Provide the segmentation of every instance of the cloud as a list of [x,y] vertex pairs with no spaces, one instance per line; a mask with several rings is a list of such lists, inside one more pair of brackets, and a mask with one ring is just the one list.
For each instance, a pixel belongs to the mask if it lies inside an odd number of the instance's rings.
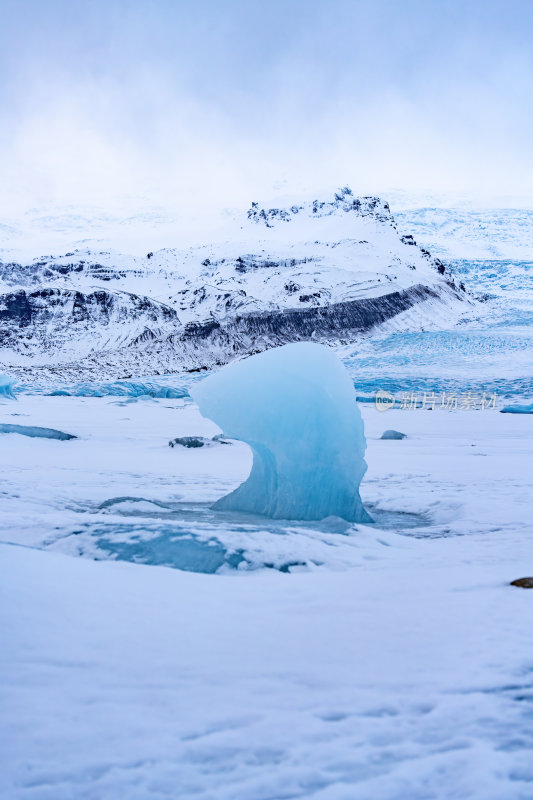
[[533,64],[528,36],[533,18],[531,3],[446,0],[438,4],[414,0],[367,3],[341,0],[259,4],[240,2],[132,2],[44,3],[22,1],[5,5],[0,50],[1,169],[4,183],[4,203],[91,202],[104,206],[120,196],[143,197],[185,208],[209,204],[236,205],[270,193],[276,180],[303,192],[350,181],[356,191],[381,192],[393,187],[408,191],[465,192],[474,196],[527,193],[533,184],[532,103]]

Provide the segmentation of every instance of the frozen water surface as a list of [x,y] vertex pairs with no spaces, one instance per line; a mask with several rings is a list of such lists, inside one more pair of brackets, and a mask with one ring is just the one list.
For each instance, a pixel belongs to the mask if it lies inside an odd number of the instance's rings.
[[[80,437],[71,445],[19,436],[0,437],[1,639],[9,644],[0,662],[3,745],[0,794],[8,800],[134,800],[276,800],[287,797],[318,800],[530,800],[533,796],[531,595],[508,584],[531,571],[531,467],[533,452],[531,416],[493,411],[378,411],[370,404],[362,405],[367,447],[362,493],[374,524],[352,524],[337,518],[300,523],[212,509],[214,502],[240,485],[250,472],[251,456],[246,445],[192,449],[167,447],[172,438],[220,433],[189,401],[156,392],[182,380],[152,376],[108,392],[88,386],[49,398],[50,387],[14,388],[20,402],[0,402],[1,424],[20,417],[29,426],[65,429]],[[450,333],[386,334],[343,355],[360,392],[396,386],[397,391],[494,388],[516,405],[531,404],[529,285],[527,265],[477,263],[463,266],[470,273],[469,286],[500,297],[497,305],[487,301],[485,316]],[[379,440],[386,427],[407,433],[403,442]]]
[[[118,799],[261,800],[288,797],[323,800],[433,800],[452,796],[471,800],[529,800],[533,779],[531,768],[531,606],[528,593],[507,585],[524,574],[531,557],[531,416],[497,412],[377,411],[369,403],[360,408],[365,422],[368,470],[360,486],[374,523],[354,524],[332,516],[319,522],[275,520],[211,507],[244,481],[251,468],[251,450],[241,442],[213,448],[169,448],[169,440],[189,435],[211,437],[221,432],[192,405],[170,397],[118,406],[116,397],[34,396],[24,393],[2,407],[2,422],[21,417],[26,425],[65,429],[80,437],[73,444],[2,435],[0,464],[1,638],[10,645],[0,663],[3,747],[0,794],[10,800]],[[386,427],[407,433],[402,442],[379,439]]]
[[187,571],[211,573],[233,569],[246,570],[270,568],[288,572],[296,568],[309,568],[342,562],[373,529],[386,535],[392,531],[410,536],[434,535],[427,515],[372,508],[373,523],[362,529],[336,516],[315,523],[284,520],[269,520],[254,514],[219,510],[207,504],[189,503],[163,503],[142,497],[116,497],[105,501],[97,508],[84,506],[77,509],[81,516],[71,532],[51,533],[44,543],[46,547],[99,559],[114,559],[150,565],[162,565]]

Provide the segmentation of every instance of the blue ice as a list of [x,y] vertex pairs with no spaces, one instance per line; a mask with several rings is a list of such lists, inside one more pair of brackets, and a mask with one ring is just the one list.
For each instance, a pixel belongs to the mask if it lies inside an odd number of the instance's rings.
[[148,397],[158,399],[189,399],[187,381],[182,385],[171,385],[163,378],[148,381],[120,380],[109,382],[100,382],[84,381],[73,384],[57,384],[53,386],[30,382],[17,387],[17,391],[36,395],[71,397],[94,397],[98,398],[110,396],[115,397],[137,399],[141,397]]
[[14,390],[14,385],[15,381],[7,376],[3,375],[0,375],[0,398],[6,398],[15,399]]
[[522,405],[519,404],[515,405],[507,405],[501,409],[501,413],[527,414],[533,414],[533,403],[530,404]]
[[35,426],[31,426],[12,424],[0,424],[0,433],[14,433],[33,438],[41,438],[61,440],[69,440],[77,438],[76,436],[56,429]]
[[332,350],[320,344],[302,342],[275,348],[227,366],[194,386],[190,392],[203,414],[220,426],[226,436],[246,442],[253,450],[253,466],[249,477],[242,485],[216,503],[218,509],[250,512],[278,519],[318,520],[332,515],[356,522],[372,521],[361,503],[359,485],[366,471],[364,430],[353,384],[345,368]]
[[108,383],[82,383],[71,386],[65,386],[48,392],[53,396],[101,397],[106,396],[113,396],[131,398],[148,397],[152,398],[175,399],[186,397],[188,393],[185,388],[169,386],[152,382],[118,381]]

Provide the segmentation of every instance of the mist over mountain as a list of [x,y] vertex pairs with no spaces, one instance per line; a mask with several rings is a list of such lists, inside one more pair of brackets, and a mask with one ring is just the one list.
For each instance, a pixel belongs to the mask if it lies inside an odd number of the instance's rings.
[[115,0],[72,3],[65,0],[10,2],[3,2],[0,37],[0,168],[3,186],[0,211],[43,209],[49,202],[60,206],[87,205],[113,215],[127,198],[130,212],[145,199],[147,207],[176,208],[180,217],[225,207],[243,207],[251,197],[269,198],[275,185],[311,198],[347,181],[361,194],[386,196],[388,191],[463,193],[478,205],[503,194],[531,196],[533,173],[531,88],[533,72],[530,32],[533,26],[533,6],[524,0],[455,2],[333,0],[329,3],[272,0],[267,5],[234,0],[224,3]]

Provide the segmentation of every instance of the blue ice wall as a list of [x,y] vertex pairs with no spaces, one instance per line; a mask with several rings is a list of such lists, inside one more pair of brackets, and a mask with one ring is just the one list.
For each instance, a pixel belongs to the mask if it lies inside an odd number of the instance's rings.
[[247,442],[253,451],[253,466],[249,478],[233,492],[216,503],[218,509],[245,511],[282,519],[318,520],[333,515],[352,521],[370,521],[359,496],[359,485],[366,470],[364,429],[353,384],[345,368],[332,350],[322,345],[307,342],[286,345],[248,358],[230,365],[195,385],[190,392],[204,416],[216,422],[227,436]]

